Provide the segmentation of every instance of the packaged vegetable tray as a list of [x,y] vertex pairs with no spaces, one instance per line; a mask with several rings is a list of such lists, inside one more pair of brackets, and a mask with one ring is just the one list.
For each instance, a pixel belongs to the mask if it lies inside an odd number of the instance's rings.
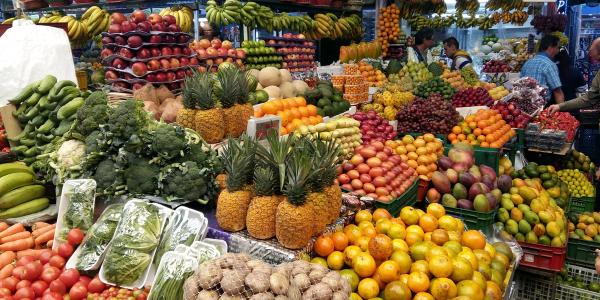
[[78,179],[74,180],[67,180],[63,186],[60,199],[56,228],[58,234],[55,235],[53,243],[53,249],[57,249],[60,244],[66,242],[66,238],[69,231],[74,228],[78,228],[85,233],[92,227],[94,218],[94,211],[96,183],[94,179]]
[[169,218],[154,260],[156,266],[160,263],[162,256],[169,251],[173,251],[178,245],[182,244],[187,246],[191,246],[193,242],[201,238],[201,234],[203,230],[207,225],[208,221],[201,212],[184,207],[178,207],[175,211]]
[[197,259],[191,256],[173,251],[166,252],[161,260],[157,273],[148,297],[149,300],[160,300],[183,299],[183,285],[186,279],[192,275],[198,267],[198,263]]

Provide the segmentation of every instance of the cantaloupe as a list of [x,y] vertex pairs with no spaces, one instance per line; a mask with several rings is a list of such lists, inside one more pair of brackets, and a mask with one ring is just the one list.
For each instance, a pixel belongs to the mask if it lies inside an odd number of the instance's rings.
[[259,71],[258,78],[259,82],[263,87],[274,86],[279,86],[281,83],[281,75],[280,70],[274,67],[266,67]]
[[292,77],[290,72],[286,69],[281,69],[279,70],[281,77],[281,81],[284,82],[292,82]]
[[277,86],[271,85],[273,86],[268,86],[262,89],[269,95],[269,99],[277,99],[281,98],[281,91],[279,87]]
[[293,84],[296,91],[297,96],[304,95],[304,94],[308,89],[308,85],[305,81],[301,80],[293,80],[292,83]]
[[257,78],[258,78],[259,72],[259,70],[257,69],[251,69],[247,72],[251,75]]
[[296,97],[296,90],[294,86],[291,82],[283,82],[279,87],[280,89],[282,98],[287,98]]

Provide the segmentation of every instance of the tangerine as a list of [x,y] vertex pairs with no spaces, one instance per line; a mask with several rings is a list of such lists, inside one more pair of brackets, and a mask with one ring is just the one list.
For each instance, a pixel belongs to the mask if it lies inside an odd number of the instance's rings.
[[351,266],[353,265],[353,259],[359,254],[363,252],[359,247],[355,245],[350,245],[352,246],[349,246],[343,251],[345,259],[344,260],[346,264],[346,265]]
[[419,260],[414,262],[413,262],[411,266],[410,273],[418,272],[422,272],[428,275],[430,274],[430,272],[427,261],[423,260]]
[[423,241],[423,235],[421,235],[415,232],[407,232],[405,238],[405,242],[406,242],[408,246],[412,246],[414,244],[418,242]]
[[356,273],[362,278],[370,277],[374,273],[376,269],[376,265],[375,261],[372,256],[368,253],[363,252],[358,254],[353,260],[353,268]]
[[361,210],[355,214],[355,223],[358,224],[363,221],[366,221],[371,222],[373,218],[372,214],[367,210]]
[[432,275],[438,278],[446,278],[450,276],[453,272],[453,265],[451,260],[447,256],[441,255],[436,255],[429,260],[428,265],[430,271]]
[[445,215],[445,211],[444,206],[438,203],[432,203],[427,206],[427,213],[431,214],[432,215],[438,219]]
[[413,225],[418,224],[419,220],[419,216],[417,210],[412,207],[408,206],[406,206],[401,209],[400,216],[401,220],[407,225]]
[[330,269],[335,270],[341,270],[344,266],[344,255],[342,252],[338,251],[333,251],[327,258],[327,264]]
[[364,299],[369,299],[377,297],[379,294],[379,286],[378,284],[374,279],[370,278],[365,278],[360,281],[358,285],[358,294]]
[[472,280],[464,280],[459,282],[457,286],[457,290],[458,296],[464,296],[472,300],[482,300],[484,299],[484,295],[483,291],[479,285]]
[[404,300],[408,300],[412,299],[412,293],[407,284],[400,281],[394,281],[387,284],[384,290],[384,299]]
[[473,270],[471,265],[469,261],[462,257],[455,257],[452,259],[453,267],[453,272],[451,276],[451,279],[455,282],[459,282],[463,280],[471,279],[473,275]]
[[432,295],[433,295],[435,299],[450,299],[456,297],[457,293],[457,288],[454,282],[447,278],[436,278],[431,281],[430,291]]
[[413,298],[413,300],[435,300],[433,296],[431,294],[424,292],[418,292]]
[[408,282],[408,286],[410,290],[416,293],[421,292],[427,291],[429,288],[430,282],[429,278],[427,274],[423,272],[414,272],[409,275]]
[[443,229],[437,229],[433,231],[431,237],[431,241],[437,245],[440,246],[444,245],[448,240],[449,242],[449,236],[447,231]]
[[331,237],[332,240],[334,244],[334,249],[338,251],[344,251],[344,249],[348,246],[349,240],[347,236],[342,232],[335,232]]
[[393,253],[392,239],[386,235],[382,234],[377,234],[376,236],[371,238],[368,243],[368,250],[375,260],[385,260]]
[[412,259],[408,253],[403,251],[394,251],[390,258],[390,260],[396,262],[396,263],[398,267],[399,274],[405,274],[409,273],[410,270],[412,265]]
[[436,229],[438,228],[438,222],[437,218],[430,214],[423,214],[419,219],[419,226],[426,232],[432,232]]
[[378,267],[376,272],[384,283],[388,283],[399,279],[400,273],[400,268],[398,264],[394,261],[390,260],[384,262]]
[[402,251],[408,252],[409,250],[408,244],[403,240],[401,239],[393,239],[392,241],[392,245],[393,251],[401,250]]
[[319,256],[326,257],[334,251],[334,245],[333,241],[330,237],[326,236],[321,236],[315,241],[314,248],[315,251]]
[[382,208],[376,208],[372,215],[372,218],[374,222],[378,222],[379,220],[385,218],[390,219],[394,218],[392,216],[386,209]]
[[485,238],[481,232],[476,230],[468,230],[462,234],[461,240],[461,244],[473,250],[478,249],[484,249],[486,245],[486,241]]

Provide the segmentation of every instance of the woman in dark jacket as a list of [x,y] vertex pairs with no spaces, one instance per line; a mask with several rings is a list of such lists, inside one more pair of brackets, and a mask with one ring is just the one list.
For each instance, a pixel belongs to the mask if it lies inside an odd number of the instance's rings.
[[575,69],[571,63],[571,60],[567,51],[563,49],[556,55],[555,59],[558,65],[559,75],[562,84],[561,88],[564,94],[565,101],[573,99],[577,97],[577,92],[578,88],[586,85],[587,84],[585,80],[581,71]]

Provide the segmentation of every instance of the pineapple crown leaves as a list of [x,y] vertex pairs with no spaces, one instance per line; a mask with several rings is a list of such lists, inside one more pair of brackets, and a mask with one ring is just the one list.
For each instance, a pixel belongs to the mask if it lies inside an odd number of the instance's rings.
[[198,106],[201,110],[209,110],[215,108],[216,102],[213,96],[213,79],[212,75],[206,72],[201,73],[198,71],[194,70],[194,76],[197,76],[198,78],[195,86],[196,102]]
[[311,166],[311,160],[310,153],[302,149],[295,151],[288,156],[286,166],[286,173],[287,181],[284,189],[284,193],[287,197],[290,203],[297,206],[304,204],[306,200],[306,196],[307,192],[305,186],[308,180],[313,174]]
[[220,100],[223,108],[229,108],[236,104],[243,93],[242,88],[240,85],[240,77],[243,77],[243,72],[236,67],[232,67],[222,68],[217,72],[216,81],[214,84],[215,93]]
[[293,149],[293,145],[296,139],[291,135],[285,139],[280,139],[279,135],[274,131],[270,131],[266,137],[268,147],[259,144],[256,151],[256,154],[259,160],[266,165],[272,168],[277,176],[276,178],[279,182],[278,189],[282,190],[285,183],[286,175],[286,171],[285,163],[288,156]]
[[331,179],[331,173],[335,174],[335,169],[340,161],[340,146],[332,140],[326,142],[318,139],[308,143],[313,156],[312,165],[314,174],[309,180],[311,189],[315,191],[321,191],[326,186],[331,185],[335,176]]
[[234,192],[242,189],[243,186],[253,179],[253,172],[254,152],[256,148],[256,142],[252,139],[248,137],[246,141],[243,137],[239,139],[228,139],[227,144],[222,151],[222,162],[226,172],[228,174],[226,183],[228,191]]
[[273,169],[265,166],[261,166],[256,168],[254,172],[255,191],[257,196],[269,196],[274,194],[275,186],[276,185],[275,180],[275,174],[273,171]]
[[192,76],[185,76],[184,82],[182,90],[182,101],[185,108],[190,109],[195,109],[197,105],[198,98],[198,94],[200,90],[199,86],[201,85],[201,73],[194,69],[192,69]]

